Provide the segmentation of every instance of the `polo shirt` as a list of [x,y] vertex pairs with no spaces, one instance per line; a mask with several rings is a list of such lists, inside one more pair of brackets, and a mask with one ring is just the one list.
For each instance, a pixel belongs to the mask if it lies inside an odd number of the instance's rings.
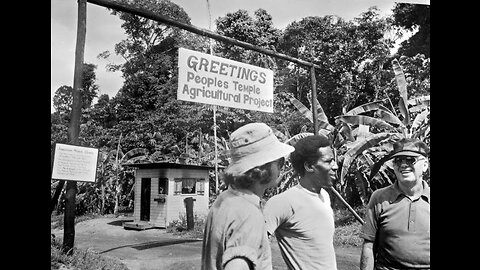
[[260,203],[261,201],[259,197],[250,191],[246,190],[239,190],[229,187],[226,191],[222,192],[217,198],[210,209],[206,220],[202,251],[202,270],[207,270],[224,269],[225,265],[232,259],[240,257],[248,261],[255,266],[254,269],[267,270],[271,270],[272,268],[270,243],[266,233],[265,222]]
[[397,182],[389,186],[374,191],[368,204],[365,215],[365,220],[359,236],[374,243],[374,250],[376,253],[375,265],[376,269],[430,269],[430,189],[427,183],[422,181],[423,189],[421,196],[413,201],[402,193],[398,186]]

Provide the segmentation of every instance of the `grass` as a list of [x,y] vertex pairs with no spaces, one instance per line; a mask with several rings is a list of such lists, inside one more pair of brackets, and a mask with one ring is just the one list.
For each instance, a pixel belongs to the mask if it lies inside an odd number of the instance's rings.
[[[51,229],[63,229],[64,221],[64,215],[62,214],[60,215],[52,215],[51,218]],[[75,216],[75,219],[74,223],[76,224],[80,222],[97,218],[102,217],[101,215],[95,214],[87,214],[85,215],[79,216]]]
[[[362,224],[356,220],[352,213],[347,209],[338,209],[334,210],[335,222],[334,246],[343,246],[341,247],[349,246],[358,247],[362,245],[363,239],[359,237],[360,232]],[[361,218],[364,214],[365,208],[357,208],[359,209],[354,209]]]
[[62,250],[62,245],[56,241],[53,240],[51,243],[51,269],[60,269],[63,265],[62,269],[81,270],[96,270],[100,269],[107,270],[128,270],[128,268],[123,264],[116,259],[105,256],[102,256],[94,252],[87,249],[80,249],[74,248],[72,255],[66,255]]

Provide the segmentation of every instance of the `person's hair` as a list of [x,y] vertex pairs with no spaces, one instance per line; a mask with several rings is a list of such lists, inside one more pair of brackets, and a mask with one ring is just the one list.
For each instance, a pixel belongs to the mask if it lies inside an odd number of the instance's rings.
[[326,136],[320,135],[313,135],[302,138],[295,145],[295,151],[290,154],[290,161],[294,170],[302,177],[305,173],[304,163],[308,162],[309,164],[317,161],[321,157],[321,153],[317,150],[323,147],[327,147],[331,145],[330,140]]
[[237,188],[247,189],[251,187],[255,182],[259,182],[261,184],[267,184],[275,179],[270,179],[272,174],[271,168],[271,164],[277,160],[269,162],[260,166],[255,167],[238,176],[234,176],[228,173],[223,173],[223,180],[226,186],[232,185]]

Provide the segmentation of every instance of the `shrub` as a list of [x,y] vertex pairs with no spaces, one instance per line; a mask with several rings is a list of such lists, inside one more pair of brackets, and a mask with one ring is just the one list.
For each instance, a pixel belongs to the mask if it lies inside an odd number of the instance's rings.
[[187,219],[185,214],[180,214],[179,219],[171,221],[167,227],[166,231],[175,235],[185,236],[195,238],[203,238],[205,219],[203,215],[194,214],[194,228],[191,230],[187,230]]

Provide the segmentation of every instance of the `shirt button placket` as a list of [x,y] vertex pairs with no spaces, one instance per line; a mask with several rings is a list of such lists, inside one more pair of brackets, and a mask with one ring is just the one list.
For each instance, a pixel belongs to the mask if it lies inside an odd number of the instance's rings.
[[411,201],[410,206],[409,220],[408,229],[410,231],[415,231],[415,217],[416,213],[415,208],[415,203]]

